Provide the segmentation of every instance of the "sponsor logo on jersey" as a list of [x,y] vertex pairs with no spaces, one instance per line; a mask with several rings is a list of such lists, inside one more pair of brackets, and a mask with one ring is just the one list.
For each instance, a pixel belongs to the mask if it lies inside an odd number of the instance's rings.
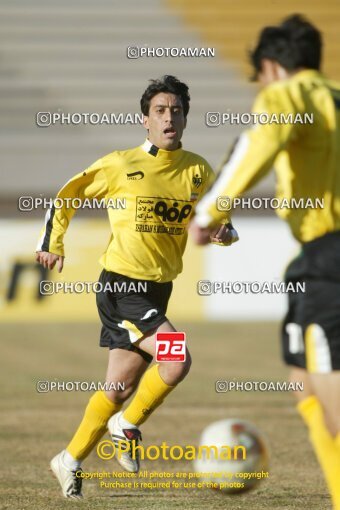
[[136,221],[154,223],[171,223],[186,224],[193,208],[192,204],[188,201],[174,199],[153,197],[142,197],[138,196],[136,203]]
[[144,178],[144,173],[141,171],[137,171],[135,172],[126,174],[128,180],[140,180]]
[[141,232],[168,233],[175,235],[180,235],[184,233],[185,227],[189,221],[193,206],[191,201],[157,197],[144,197],[138,196],[136,199],[136,230]]

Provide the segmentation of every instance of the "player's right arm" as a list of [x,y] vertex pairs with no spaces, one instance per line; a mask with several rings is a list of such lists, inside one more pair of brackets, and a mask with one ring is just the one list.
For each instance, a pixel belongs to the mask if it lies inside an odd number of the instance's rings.
[[[223,166],[212,187],[197,205],[194,221],[202,229],[219,225],[226,218],[230,218],[231,211],[219,207],[219,197],[229,200],[231,204],[234,199],[242,195],[256,184],[270,171],[276,158],[281,151],[285,149],[288,143],[298,136],[299,126],[292,122],[269,122],[265,124],[260,124],[253,128],[246,131],[241,135],[228,159]],[[254,113],[263,113],[269,116],[274,114],[278,117],[282,114],[293,116],[304,111],[299,112],[292,98],[288,87],[278,87],[273,85],[267,87],[259,94],[254,106]]]
[[103,165],[103,161],[101,158],[85,171],[78,174],[68,181],[65,185],[58,193],[56,198],[61,199],[54,203],[59,207],[52,206],[46,213],[45,221],[36,250],[36,260],[46,268],[53,269],[56,264],[59,272],[62,270],[64,257],[65,256],[63,239],[71,219],[76,211],[72,204],[72,199],[79,199],[82,201],[87,198],[90,199],[100,199],[104,198],[108,190],[108,186],[106,174]]

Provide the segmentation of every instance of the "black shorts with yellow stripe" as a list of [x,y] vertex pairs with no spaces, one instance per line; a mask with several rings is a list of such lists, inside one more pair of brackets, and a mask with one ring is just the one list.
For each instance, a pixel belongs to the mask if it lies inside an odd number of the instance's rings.
[[303,368],[312,373],[327,373],[334,370],[340,370],[340,232],[338,231],[316,239],[303,245],[300,255],[290,263],[286,271],[285,281],[288,285],[291,281],[295,289],[297,282],[304,283],[305,292],[288,292],[289,308],[282,327],[282,344],[284,360],[287,364]]
[[153,357],[134,344],[146,335],[151,334],[166,320],[166,312],[168,303],[172,290],[172,282],[160,283],[148,280],[141,280],[132,278],[116,273],[104,270],[99,277],[100,291],[96,295],[98,311],[102,322],[102,327],[100,339],[100,346],[112,349],[118,348],[137,352],[149,363]]

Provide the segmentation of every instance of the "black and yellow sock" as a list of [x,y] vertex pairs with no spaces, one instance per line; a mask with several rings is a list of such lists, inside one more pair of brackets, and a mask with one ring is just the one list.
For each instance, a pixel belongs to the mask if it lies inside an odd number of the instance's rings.
[[159,365],[155,365],[147,370],[140,383],[135,396],[126,409],[123,414],[123,418],[132,424],[138,426],[146,421],[146,420],[155,409],[161,405],[164,399],[176,386],[169,386],[164,382],[159,373]]
[[81,460],[87,457],[98,441],[106,431],[107,423],[110,417],[121,409],[122,404],[113,403],[106,395],[104,391],[97,391],[90,399],[85,411],[83,419],[71,441],[66,449],[72,456],[74,459]]
[[323,410],[321,405],[315,395],[308,397],[298,404],[297,408],[309,429],[309,436],[320,465],[323,471],[329,490],[332,500],[334,510],[340,510],[340,437],[333,438],[329,431],[325,423]]

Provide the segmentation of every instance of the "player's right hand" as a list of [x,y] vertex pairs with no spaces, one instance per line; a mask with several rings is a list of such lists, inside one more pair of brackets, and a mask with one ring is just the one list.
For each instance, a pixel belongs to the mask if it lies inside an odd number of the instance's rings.
[[42,265],[45,268],[52,270],[56,264],[57,262],[57,268],[59,273],[61,273],[63,268],[64,260],[64,256],[57,255],[49,252],[43,251],[38,251],[40,252],[36,252],[36,261]]

